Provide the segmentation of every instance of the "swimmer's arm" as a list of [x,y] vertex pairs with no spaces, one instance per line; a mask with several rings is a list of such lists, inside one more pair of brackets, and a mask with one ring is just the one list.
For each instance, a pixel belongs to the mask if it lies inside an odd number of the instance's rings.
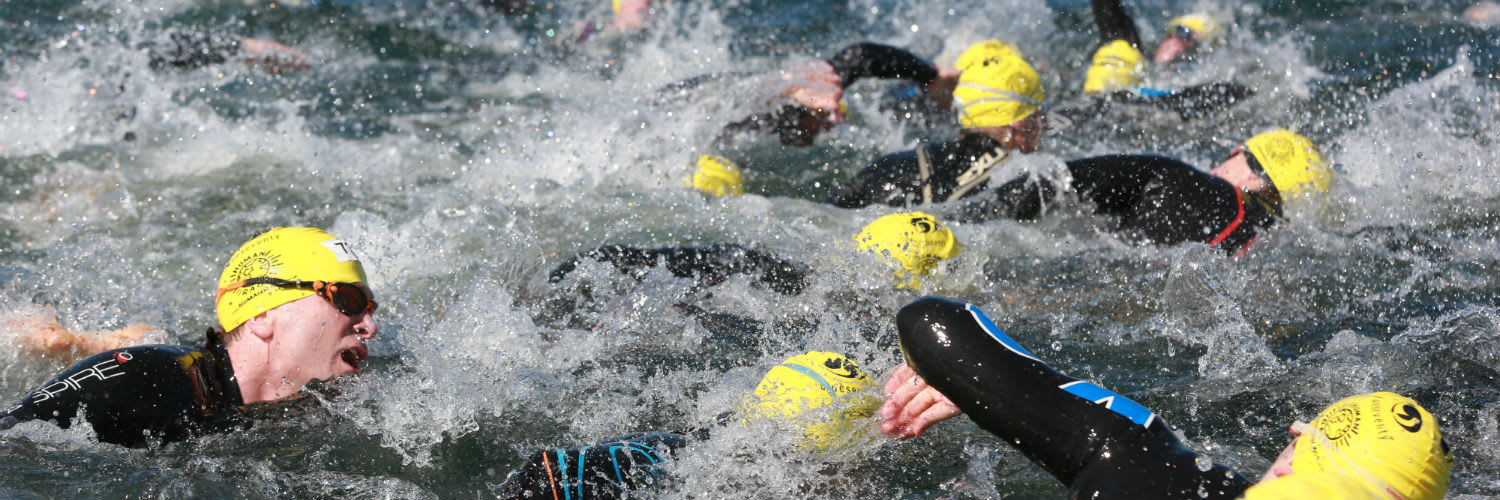
[[883,203],[893,206],[903,206],[908,195],[914,195],[919,193],[918,179],[919,169],[915,151],[907,151],[886,155],[878,158],[862,169],[830,195],[824,202],[841,208],[859,208],[878,203]]
[[1210,115],[1221,111],[1255,94],[1255,90],[1247,86],[1230,82],[1212,82],[1175,90],[1153,94],[1130,93],[1130,97],[1126,98],[1125,102],[1135,101],[1148,103],[1159,108],[1175,112],[1184,120],[1190,120]]
[[951,400],[929,385],[909,365],[901,364],[892,374],[885,386],[885,393],[888,399],[880,409],[881,422],[880,427],[881,432],[893,438],[903,440],[922,435],[930,426],[963,413]]
[[307,55],[288,46],[274,41],[254,38],[239,37],[239,48],[245,52],[245,65],[272,75],[278,75],[288,72],[299,72],[309,70],[311,66]]
[[147,332],[159,330],[146,324],[139,324],[105,332],[74,332],[66,329],[53,317],[44,313],[11,319],[7,326],[18,334],[14,340],[20,352],[30,356],[51,358],[71,362],[101,352],[140,344]]
[[1034,220],[1040,216],[1045,205],[1054,199],[1056,191],[1051,182],[1043,178],[1028,174],[1016,178],[964,202],[956,207],[950,217],[954,220],[966,223],[975,223],[993,219]]
[[1133,46],[1139,47],[1141,45],[1140,38],[1133,21],[1123,6],[1121,0],[1091,0],[1091,7],[1100,39],[1100,46],[1114,40],[1125,40]]
[[840,78],[841,85],[846,88],[863,77],[902,79],[921,84],[927,84],[938,79],[940,75],[939,68],[932,63],[906,50],[887,45],[865,42],[851,45],[841,50],[828,61]]

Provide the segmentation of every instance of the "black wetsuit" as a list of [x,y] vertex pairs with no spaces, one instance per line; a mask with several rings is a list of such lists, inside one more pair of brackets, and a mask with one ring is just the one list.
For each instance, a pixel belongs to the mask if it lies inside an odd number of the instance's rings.
[[1000,437],[1069,487],[1071,499],[1186,499],[1237,498],[1252,483],[1221,464],[1211,464],[1183,445],[1159,415],[1137,403],[1091,383],[1066,376],[1047,365],[1004,333],[975,306],[951,299],[925,296],[901,309],[896,318],[903,353],[908,362],[925,381],[947,397],[982,428]]
[[535,499],[604,500],[622,497],[626,491],[657,484],[658,476],[661,472],[659,465],[679,449],[692,441],[688,436],[672,433],[638,433],[575,449],[558,449],[540,450],[532,454],[523,466],[511,474],[499,489],[499,497],[506,500]]
[[807,284],[807,276],[811,271],[806,265],[781,259],[769,253],[729,244],[715,244],[707,247],[674,247],[647,249],[614,245],[602,246],[558,265],[549,275],[549,282],[558,283],[576,268],[580,258],[609,263],[622,273],[638,276],[648,268],[662,266],[673,275],[682,278],[694,278],[703,286],[715,285],[736,274],[759,274],[759,282],[784,295],[799,295]]
[[[1071,190],[1093,206],[1096,213],[1120,217],[1116,231],[1132,241],[1168,245],[1194,241],[1209,244],[1234,254],[1247,250],[1262,230],[1270,228],[1280,215],[1278,205],[1255,195],[1243,193],[1224,180],[1167,157],[1139,155],[1111,155],[1065,162],[1071,178]],[[999,144],[986,136],[970,135],[959,141],[926,145],[932,166],[924,184],[915,151],[886,155],[865,168],[826,201],[839,207],[853,208],[879,203],[900,207],[921,204],[925,186],[934,194],[935,201],[946,201],[959,185],[957,180]],[[983,183],[962,194],[973,199],[957,207],[955,221],[974,222],[998,218],[1029,220],[1039,217],[1055,198],[1056,187],[1048,180],[1028,174],[975,196],[987,186]]]
[[33,420],[48,420],[63,428],[69,428],[79,416],[80,406],[84,412],[82,419],[91,425],[100,441],[132,447],[141,447],[154,442],[173,442],[199,434],[232,430],[243,424],[236,414],[244,404],[226,351],[218,336],[211,332],[205,347],[151,345],[112,350],[85,358],[30,393],[0,416],[0,429],[7,429],[18,423]]

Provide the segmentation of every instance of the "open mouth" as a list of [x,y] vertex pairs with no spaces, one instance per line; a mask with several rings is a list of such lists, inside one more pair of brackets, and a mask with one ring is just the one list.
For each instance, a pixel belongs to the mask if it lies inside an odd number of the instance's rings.
[[367,355],[367,350],[362,346],[359,347],[347,349],[340,352],[340,356],[343,362],[350,366],[356,374],[360,372],[360,364]]

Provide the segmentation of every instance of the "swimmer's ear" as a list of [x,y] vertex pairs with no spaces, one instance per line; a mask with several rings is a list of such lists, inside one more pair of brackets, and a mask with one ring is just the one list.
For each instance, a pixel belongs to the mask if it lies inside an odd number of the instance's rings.
[[248,332],[263,341],[269,341],[273,336],[274,329],[272,325],[272,321],[265,311],[245,321],[244,326]]

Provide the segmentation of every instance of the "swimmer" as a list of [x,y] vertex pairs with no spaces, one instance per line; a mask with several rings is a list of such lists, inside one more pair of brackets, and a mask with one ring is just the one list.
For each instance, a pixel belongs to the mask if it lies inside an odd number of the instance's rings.
[[150,60],[150,67],[155,70],[172,69],[193,69],[214,64],[220,64],[243,55],[243,62],[249,67],[271,75],[310,70],[309,58],[304,54],[286,45],[269,40],[244,37],[217,32],[170,31],[162,38],[141,43],[138,48],[146,51]]
[[[639,279],[648,269],[660,267],[676,277],[695,280],[694,285],[699,289],[716,285],[735,275],[754,276],[753,286],[763,287],[779,294],[793,296],[803,294],[813,272],[807,265],[782,258],[765,251],[729,244],[716,244],[703,247],[638,248],[619,245],[606,245],[571,258],[555,267],[549,275],[549,282],[555,285],[563,282],[585,260],[608,264],[619,273]],[[857,251],[882,256],[889,267],[892,286],[899,289],[919,289],[923,278],[933,275],[942,261],[955,257],[961,252],[961,245],[950,229],[930,215],[920,211],[882,216],[864,227],[853,239]],[[761,338],[761,322],[750,317],[712,312],[686,302],[680,302],[673,305],[685,315],[697,320],[721,346],[755,348]],[[564,289],[553,290],[534,319],[535,323],[572,328],[587,328],[591,324],[576,311],[590,307],[593,294],[586,280]],[[807,331],[816,326],[814,322],[798,319],[776,324],[780,331]]]
[[[1261,232],[1273,226],[1282,214],[1282,201],[1325,192],[1335,174],[1310,140],[1283,128],[1256,135],[1232,150],[1228,157],[1208,174],[1171,158],[1142,155],[1111,155],[1065,162],[1067,189],[1092,206],[1095,213],[1119,217],[1114,230],[1131,241],[1167,245],[1198,241],[1238,256],[1247,250]],[[853,208],[875,203],[908,206],[974,196],[951,210],[953,218],[966,223],[995,219],[1035,220],[1054,199],[1059,187],[1035,175],[1025,174],[979,195],[988,185],[988,175],[968,184],[963,183],[978,166],[965,165],[960,155],[934,155],[925,171],[911,153],[886,156],[863,170],[838,190],[831,201],[837,206]]]
[[[642,276],[646,269],[660,266],[676,277],[695,279],[699,287],[715,285],[736,274],[758,275],[757,282],[782,295],[799,295],[806,287],[811,269],[804,264],[782,259],[767,252],[730,244],[715,244],[704,247],[637,248],[618,245],[602,246],[561,263],[549,273],[549,283],[559,283],[575,270],[582,259],[611,264],[618,272],[635,277]],[[932,274],[940,261],[956,256],[961,247],[951,230],[931,215],[921,212],[888,214],[873,221],[854,237],[860,251],[885,256],[901,266],[896,272],[898,287],[915,288],[921,276]]]
[[245,405],[295,397],[309,381],[357,373],[368,352],[365,343],[379,331],[373,317],[376,307],[360,261],[344,241],[315,228],[276,228],[251,239],[232,255],[219,278],[215,304],[219,326],[208,331],[204,346],[146,345],[106,351],[80,361],[31,392],[0,416],[0,429],[8,429],[21,422],[44,419],[66,429],[79,419],[89,423],[100,441],[132,447],[182,440],[198,434],[233,430],[245,426],[237,415]]
[[[879,400],[859,393],[874,385],[873,380],[855,362],[838,353],[813,351],[788,359],[768,372],[742,406],[742,422],[749,426],[764,421],[775,424],[779,431],[803,434],[798,446],[813,453],[843,447],[855,432],[855,422],[872,416]],[[499,487],[501,499],[568,498],[576,500],[603,500],[627,497],[632,491],[657,485],[666,461],[692,442],[709,438],[709,429],[700,429],[687,433],[653,432],[630,434],[579,448],[538,450]]]
[[[1096,214],[1118,216],[1117,233],[1134,242],[1167,245],[1194,242],[1207,244],[1234,256],[1243,255],[1262,232],[1273,226],[1282,215],[1282,201],[1315,195],[1327,191],[1334,174],[1313,143],[1305,137],[1281,128],[1254,136],[1232,150],[1226,159],[1207,174],[1179,161],[1165,157],[1138,155],[1112,155],[1065,162],[1068,178],[1066,188],[1091,205]],[[1032,220],[1042,215],[1057,188],[1050,181],[1025,174],[957,207],[956,219],[971,223],[996,218]]]
[[[1091,0],[1091,7],[1100,36],[1099,43],[1092,54],[1083,89],[1087,100],[1060,105],[1054,112],[1072,121],[1096,118],[1116,104],[1144,105],[1176,112],[1184,120],[1191,120],[1219,111],[1244,99],[1254,93],[1252,88],[1229,82],[1213,82],[1180,89],[1159,89],[1142,86],[1146,69],[1145,58],[1140,49],[1142,45],[1134,23],[1119,0]],[[1168,34],[1156,51],[1155,62],[1164,64],[1195,55],[1199,50],[1219,40],[1221,29],[1219,23],[1209,14],[1197,13],[1175,18],[1169,23]]]
[[1002,331],[978,307],[949,298],[923,297],[901,309],[896,318],[902,351],[908,361],[894,372],[884,389],[889,398],[881,409],[881,432],[900,440],[922,435],[931,425],[964,413],[982,428],[1012,445],[1068,487],[1072,498],[1339,498],[1438,499],[1445,494],[1453,459],[1434,417],[1414,401],[1386,391],[1352,397],[1333,403],[1309,424],[1293,424],[1294,439],[1257,486],[1224,465],[1211,463],[1183,445],[1160,415],[1102,387],[1059,373]]
[[1041,108],[1045,95],[1040,76],[1019,52],[998,41],[987,41],[970,48],[965,54],[974,53],[972,59],[960,57],[961,72],[953,97],[959,109],[960,135],[957,141],[921,144],[914,150],[886,155],[873,161],[827,198],[826,202],[842,208],[856,208],[876,204],[904,206],[944,202],[976,194],[987,186],[992,170],[1004,164],[1012,152],[1032,153],[1041,149],[1043,136],[1047,128],[1046,114]]

